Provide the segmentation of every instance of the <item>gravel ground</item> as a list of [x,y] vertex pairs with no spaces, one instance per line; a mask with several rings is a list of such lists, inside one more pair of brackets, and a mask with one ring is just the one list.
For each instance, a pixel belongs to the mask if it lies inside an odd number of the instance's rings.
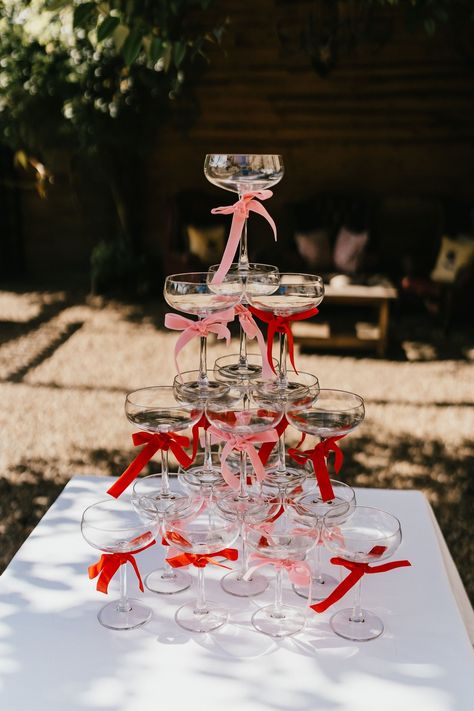
[[[89,300],[83,295],[65,291],[4,291],[0,291],[0,531],[3,543],[0,554],[0,572],[73,474],[118,475],[132,457],[130,435],[132,431],[123,414],[124,395],[131,389],[152,384],[170,384],[175,373],[173,349],[177,334],[162,331],[164,303],[126,304],[113,301]],[[346,482],[360,486],[421,489],[431,502],[470,595],[474,600],[474,548],[472,529],[474,493],[472,434],[474,430],[474,341],[466,329],[455,331],[446,342],[425,318],[399,319],[394,328],[396,340],[386,360],[364,357],[297,353],[298,368],[316,373],[322,386],[351,390],[361,394],[366,402],[366,419],[362,427],[344,441],[345,462],[342,474]],[[189,346],[183,351],[179,361],[183,370],[197,367],[197,345]],[[212,342],[208,350],[209,363],[228,352],[224,344]]]

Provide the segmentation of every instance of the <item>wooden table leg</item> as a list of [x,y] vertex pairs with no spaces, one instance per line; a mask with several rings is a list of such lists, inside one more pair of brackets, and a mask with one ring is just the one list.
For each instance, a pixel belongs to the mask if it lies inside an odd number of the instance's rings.
[[378,357],[384,357],[386,350],[388,334],[389,318],[389,303],[387,299],[385,299],[380,303],[379,310],[379,321],[378,325],[379,331],[379,337],[376,350]]

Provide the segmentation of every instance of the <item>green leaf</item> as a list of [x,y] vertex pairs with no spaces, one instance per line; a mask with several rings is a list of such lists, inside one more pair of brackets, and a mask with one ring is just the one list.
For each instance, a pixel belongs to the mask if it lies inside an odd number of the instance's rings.
[[433,18],[428,18],[424,20],[424,27],[427,34],[431,36],[435,34],[436,28],[436,24]]
[[163,42],[161,38],[157,37],[153,37],[150,43],[148,54],[150,60],[153,65],[159,60],[163,53]]
[[97,16],[97,5],[93,2],[86,2],[79,5],[74,9],[73,22],[73,28],[86,28],[94,16]]
[[70,0],[46,0],[45,6],[48,11],[54,12],[58,10],[67,5],[70,5]]
[[182,42],[177,41],[173,45],[173,60],[176,67],[179,68],[186,54],[186,45]]
[[102,41],[111,35],[119,24],[120,21],[118,17],[114,16],[108,16],[101,22],[97,29],[97,39],[100,43]]
[[212,33],[219,44],[221,43],[222,37],[225,31],[225,28],[221,26],[213,29]]
[[122,50],[122,55],[127,66],[131,66],[138,56],[142,47],[143,35],[142,31],[141,31],[136,28],[131,30],[124,43]]

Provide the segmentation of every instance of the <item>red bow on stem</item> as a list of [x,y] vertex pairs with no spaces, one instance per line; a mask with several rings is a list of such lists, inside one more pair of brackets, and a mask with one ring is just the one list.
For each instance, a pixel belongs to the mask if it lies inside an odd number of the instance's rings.
[[178,461],[183,467],[189,467],[193,460],[184,450],[183,447],[189,447],[190,443],[189,438],[172,432],[168,433],[149,433],[140,431],[132,435],[132,438],[134,446],[146,445],[112,486],[106,492],[117,499],[138,475],[158,450],[171,450]]
[[329,561],[333,564],[342,566],[346,568],[350,571],[349,575],[338,585],[326,599],[310,606],[315,612],[322,613],[339,600],[354,586],[358,583],[361,578],[366,574],[371,574],[382,573],[397,568],[411,566],[411,563],[407,560],[395,561],[371,567],[369,564],[365,563],[349,561],[340,557],[334,557]]
[[337,474],[340,471],[344,457],[342,450],[337,446],[337,441],[343,438],[345,435],[326,438],[309,450],[300,450],[299,447],[305,439],[305,434],[298,444],[296,448],[291,448],[287,451],[289,455],[296,463],[303,464],[310,460],[312,461],[315,474],[323,501],[333,500],[334,496],[334,492],[331,483],[326,459],[332,450],[335,454],[334,468]]
[[290,325],[291,321],[298,321],[307,319],[320,313],[317,308],[310,309],[290,316],[277,316],[270,312],[264,311],[250,306],[249,309],[252,314],[268,325],[267,332],[267,356],[269,364],[275,374],[276,372],[273,363],[272,353],[273,345],[273,340],[275,333],[282,333],[287,335],[288,339],[288,353],[293,369],[297,372],[294,360],[294,340]]
[[217,552],[205,555],[195,554],[185,552],[173,557],[165,559],[174,568],[192,565],[199,568],[203,568],[208,564],[210,564],[228,569],[232,569],[213,559],[219,557],[227,560],[236,561],[238,557],[238,549],[226,548]]
[[145,546],[128,553],[122,553],[102,554],[98,562],[88,567],[89,580],[98,577],[96,588],[100,592],[108,594],[108,586],[110,581],[121,566],[129,562],[132,566],[137,577],[140,591],[144,592],[143,583],[141,577],[134,555],[154,545],[157,542],[153,540]]

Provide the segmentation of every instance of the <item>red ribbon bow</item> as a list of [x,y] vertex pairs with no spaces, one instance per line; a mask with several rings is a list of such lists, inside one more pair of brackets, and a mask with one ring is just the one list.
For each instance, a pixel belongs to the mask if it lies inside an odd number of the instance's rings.
[[128,553],[122,553],[102,554],[98,562],[88,567],[89,579],[93,579],[99,576],[97,582],[96,589],[101,592],[107,594],[109,583],[119,569],[121,565],[125,565],[127,562],[131,563],[137,577],[140,591],[144,593],[144,588],[140,573],[137,564],[135,560],[134,555],[154,545],[157,541],[153,540],[145,546]]
[[185,552],[173,557],[165,559],[174,568],[192,565],[199,568],[203,568],[209,564],[228,569],[232,569],[230,567],[218,562],[213,558],[221,557],[227,560],[236,561],[238,558],[238,549],[226,548],[217,552],[205,555],[195,554]]
[[298,372],[295,365],[294,358],[294,340],[290,325],[291,321],[298,321],[307,319],[320,313],[316,307],[290,316],[279,316],[269,312],[250,306],[249,309],[251,313],[268,325],[267,332],[267,356],[269,364],[275,374],[276,372],[273,363],[272,351],[273,347],[273,340],[275,333],[282,333],[287,335],[288,339],[288,352],[291,364],[296,373]]
[[349,575],[335,588],[326,599],[310,606],[315,612],[322,613],[339,600],[366,574],[371,574],[382,573],[397,568],[411,566],[411,563],[407,560],[395,561],[371,567],[368,563],[353,562],[340,557],[334,557],[329,561],[333,564],[342,566],[346,568],[350,571]]
[[168,433],[149,433],[141,431],[132,435],[132,438],[134,446],[146,445],[133,461],[108,490],[107,493],[116,498],[118,498],[123,492],[138,475],[158,450],[171,450],[178,461],[183,467],[189,467],[194,458],[188,456],[182,447],[190,447],[189,438],[172,432]]
[[303,436],[296,448],[291,448],[287,451],[289,455],[296,463],[303,464],[310,460],[312,461],[315,474],[323,501],[334,500],[334,492],[331,483],[326,461],[328,456],[332,450],[335,454],[334,468],[337,474],[340,471],[344,457],[343,453],[336,443],[338,440],[342,439],[345,435],[340,436],[327,438],[315,445],[313,449],[303,450],[298,449],[305,437]]

